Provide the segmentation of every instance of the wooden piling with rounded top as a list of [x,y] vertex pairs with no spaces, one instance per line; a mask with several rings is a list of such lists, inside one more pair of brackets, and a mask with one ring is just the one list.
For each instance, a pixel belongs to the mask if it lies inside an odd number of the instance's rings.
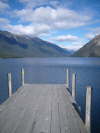
[[72,75],[72,96],[74,101],[75,101],[76,93],[76,74],[74,72]]
[[21,69],[21,74],[22,86],[24,86],[24,68]]
[[91,133],[91,109],[92,95],[92,90],[91,86],[88,86],[86,92],[86,107],[85,118],[85,122],[86,128],[88,132],[89,133]]
[[69,88],[69,71],[67,67],[66,72],[66,88]]
[[8,92],[10,98],[12,95],[12,84],[11,73],[8,73]]

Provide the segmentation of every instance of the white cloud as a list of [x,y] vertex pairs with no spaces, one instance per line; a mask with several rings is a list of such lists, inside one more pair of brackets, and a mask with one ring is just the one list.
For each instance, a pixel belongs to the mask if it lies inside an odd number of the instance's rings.
[[65,48],[70,50],[74,50],[75,51],[83,47],[87,42],[87,41],[81,38],[80,39],[72,42],[66,43],[62,44],[64,43],[60,44],[60,47]]
[[58,41],[64,42],[62,41],[66,42],[70,42],[71,40],[71,42],[79,40],[79,37],[71,35],[63,35],[55,37],[54,36],[53,40]]
[[43,34],[49,33],[50,27],[48,25],[44,24],[38,24],[34,25],[32,24],[26,25],[20,24],[12,25],[8,19],[4,18],[0,18],[0,29],[7,30],[13,33],[20,34],[26,34],[36,36],[45,35]]
[[91,17],[89,16],[80,14],[72,10],[67,9],[63,8],[59,8],[55,9],[50,7],[40,7],[38,8],[34,9],[36,10],[30,9],[24,9],[15,11],[15,15],[22,21],[30,22],[34,23],[38,22],[36,23],[47,23],[53,25],[55,27],[61,28],[65,28],[67,29],[73,27],[71,28],[87,24],[87,22],[91,20]]
[[10,7],[9,6],[7,3],[0,1],[0,11],[4,10]]
[[88,39],[93,39],[95,36],[100,34],[100,27],[98,27],[89,29],[91,31],[84,36]]
[[[14,11],[14,16],[18,18],[20,23],[22,24],[26,22],[29,22],[34,28],[39,30],[39,27],[41,31],[41,26],[42,26],[42,29],[44,32],[45,31],[45,27],[47,27],[46,30],[46,32],[48,28],[48,32],[56,30],[55,31],[62,29],[68,29],[77,27],[82,26],[83,26],[89,23],[89,22],[92,18],[88,15],[83,15],[73,10],[63,8],[57,7],[59,8],[44,7],[40,7],[35,9],[30,8],[26,8],[21,10],[18,10]],[[25,29],[27,27],[23,25]],[[44,28],[44,30],[43,30],[43,26]],[[42,25],[40,26],[38,25]]]
[[8,25],[10,23],[8,19],[4,18],[0,18],[0,26],[3,25]]
[[95,36],[96,35],[92,33],[88,33],[84,36],[88,39],[93,39]]
[[[13,18],[11,19],[17,18],[18,20],[18,24],[15,25],[7,24],[3,27],[6,27],[6,30],[8,30],[12,32],[15,32],[21,34],[31,34],[39,36],[44,34],[45,33],[52,33],[53,31],[57,31],[65,29],[67,30],[68,29],[75,28],[81,26],[87,25],[90,21],[93,18],[90,15],[86,14],[86,15],[73,10],[61,7],[54,8],[47,6],[45,7],[41,6],[34,9],[32,8],[26,7],[23,9],[19,10],[15,10],[10,13],[13,14]],[[56,4],[54,5],[58,5],[57,0],[53,0],[51,1],[47,0],[47,1],[47,2],[54,3]],[[46,0],[39,0],[37,2],[33,0],[30,1],[32,2],[41,3],[41,1],[44,3],[46,2]],[[20,2],[27,3],[29,2],[30,4],[29,0],[20,0]],[[27,23],[27,25],[24,24]],[[7,7],[9,6],[4,6]]]
[[62,45],[60,45],[61,47],[66,49],[70,50],[74,50],[75,51],[81,48],[83,45],[79,44],[73,45],[69,44],[71,45],[64,46],[62,47]]
[[[25,3],[28,2],[29,0],[19,0],[19,2]],[[30,1],[32,1],[30,0]]]
[[6,29],[11,31],[12,33],[21,34],[29,34],[33,32],[35,30],[31,27],[33,26],[23,26],[22,24],[16,25],[12,25],[8,24],[10,25],[5,26]]
[[100,27],[98,27],[90,29],[93,33],[98,34],[100,34]]
[[47,5],[51,6],[56,7],[62,3],[57,0],[19,0],[19,2],[23,3],[26,7],[27,8],[34,8],[42,6]]
[[43,34],[48,32],[49,28],[48,26],[44,25],[39,25],[36,27],[33,25],[23,26],[22,24],[16,25],[6,24],[8,25],[3,25],[2,27],[7,30],[13,33],[19,34],[23,34],[35,36],[39,36]]
[[84,46],[86,42],[78,41],[75,42],[70,44],[66,44],[66,45],[61,44],[60,47],[65,48],[67,49],[76,51],[77,50]]

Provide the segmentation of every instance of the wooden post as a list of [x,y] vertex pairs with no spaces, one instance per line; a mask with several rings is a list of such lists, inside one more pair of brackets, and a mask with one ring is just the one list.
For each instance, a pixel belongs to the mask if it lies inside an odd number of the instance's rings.
[[85,122],[86,128],[88,132],[89,133],[91,133],[91,105],[92,97],[91,99],[92,92],[92,88],[89,86],[88,85],[86,92],[86,107],[85,118]]
[[70,70],[66,69],[66,87],[69,88],[69,71]]
[[12,81],[11,77],[11,73],[8,73],[8,93],[10,98],[12,95],[12,82],[11,79]]
[[76,74],[74,72],[72,75],[72,96],[74,101],[77,101],[75,100],[76,94]]
[[21,73],[21,74],[22,86],[24,86],[24,68],[22,68]]

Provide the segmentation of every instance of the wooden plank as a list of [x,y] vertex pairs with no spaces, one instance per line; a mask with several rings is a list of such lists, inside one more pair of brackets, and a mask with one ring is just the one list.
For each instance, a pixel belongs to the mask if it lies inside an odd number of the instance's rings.
[[[36,114],[38,110],[38,106],[39,106],[42,99],[42,94],[43,96],[44,90],[41,94],[41,97],[39,91],[41,89],[36,89],[38,90],[34,90],[34,95],[30,95],[30,94],[31,93],[27,93],[29,94],[27,97],[28,99],[27,100],[31,102],[27,104],[26,105],[25,109],[26,109],[24,114],[21,120],[14,130],[13,132],[16,133],[30,133],[34,128],[36,122],[34,121],[36,121],[35,118]],[[37,95],[37,91],[39,95],[38,94],[39,98],[37,99],[36,95],[37,97]],[[33,87],[31,92],[32,94],[33,89]]]
[[74,132],[75,133],[79,132],[84,133],[86,132],[86,129],[82,127],[84,127],[84,126],[83,122],[80,118],[74,107],[71,105],[75,102],[74,101],[69,94],[68,91],[67,92],[64,88],[62,92],[63,93],[62,96],[63,100],[65,104],[65,108],[67,109],[66,115],[68,122],[71,132],[72,133]]
[[[19,122],[20,124],[21,123],[21,127],[23,127],[23,124],[26,124],[26,128],[27,126],[30,122],[27,125],[26,121],[23,122],[23,120],[27,118],[27,114],[28,116],[28,120],[30,121],[30,113],[31,115],[33,114],[32,111],[33,111],[31,107],[31,105],[35,107],[35,103],[37,105],[36,103],[37,99],[37,93],[39,97],[39,92],[37,92],[41,90],[37,89],[35,90],[34,88],[34,92],[33,94],[35,95],[29,95],[32,93],[33,89],[32,89],[30,94],[30,87],[28,91],[27,90],[24,86],[24,91],[23,95],[19,95],[15,101],[18,101],[16,102],[15,103],[12,99],[12,104],[8,104],[12,106],[8,106],[10,107],[6,109],[6,107],[4,111],[2,111],[2,113],[1,117],[4,117],[0,119],[2,119],[2,122],[0,124],[2,128],[2,125],[4,129],[2,129],[2,133],[4,131],[5,133],[9,131],[8,130],[8,128],[12,126],[10,126],[10,124],[14,125],[12,124],[16,124],[9,129],[10,131],[11,129],[10,133],[11,132],[14,130],[15,131],[17,125],[16,125],[18,122],[18,131],[19,129],[20,131],[20,126]],[[30,103],[26,104],[27,102],[28,101],[32,102],[32,104]],[[5,118],[4,115],[8,113],[9,111],[9,113]],[[5,121],[9,121],[10,118],[10,122],[6,123],[5,122]],[[21,115],[21,119],[22,117],[21,122],[19,117]],[[24,113],[22,115],[21,111],[22,113],[24,109]],[[27,131],[26,129],[24,132]],[[31,119],[33,117],[32,115]],[[23,129],[25,128],[21,128],[22,129]],[[4,125],[6,126],[3,126]]]
[[0,110],[0,133],[81,133],[86,133],[86,130],[84,125],[82,121],[72,105],[73,100],[71,100],[71,97],[66,89],[66,85],[54,84],[53,85],[49,84],[35,84],[29,85],[31,84],[26,84],[22,87],[3,104],[1,105]]
[[50,128],[51,114],[51,89],[48,85],[48,90],[45,91],[47,92],[44,96],[43,102],[42,100],[40,103],[39,109],[36,116],[36,124],[33,131],[36,133],[50,133]]
[[59,118],[58,105],[58,99],[59,99],[56,89],[56,85],[54,88],[53,86],[52,93],[52,113],[51,126],[51,133],[60,133],[60,123]]
[[73,115],[72,110],[70,106],[72,104],[68,102],[68,97],[65,97],[64,94],[64,90],[59,89],[58,93],[59,91],[59,99],[60,97],[59,102],[59,113],[61,121],[61,133],[67,132],[68,133],[79,133],[79,128],[77,124],[76,123],[75,121],[74,123],[74,118],[75,120],[74,115],[72,118],[72,113]]

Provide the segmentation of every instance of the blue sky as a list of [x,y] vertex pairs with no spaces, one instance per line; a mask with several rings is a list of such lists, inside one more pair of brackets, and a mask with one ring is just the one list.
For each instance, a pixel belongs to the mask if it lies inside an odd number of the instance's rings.
[[100,34],[100,0],[0,0],[0,29],[2,30],[6,30],[16,34],[25,34],[27,35],[40,37],[40,38],[54,43],[64,48],[75,50],[79,49],[81,47],[96,35]]

